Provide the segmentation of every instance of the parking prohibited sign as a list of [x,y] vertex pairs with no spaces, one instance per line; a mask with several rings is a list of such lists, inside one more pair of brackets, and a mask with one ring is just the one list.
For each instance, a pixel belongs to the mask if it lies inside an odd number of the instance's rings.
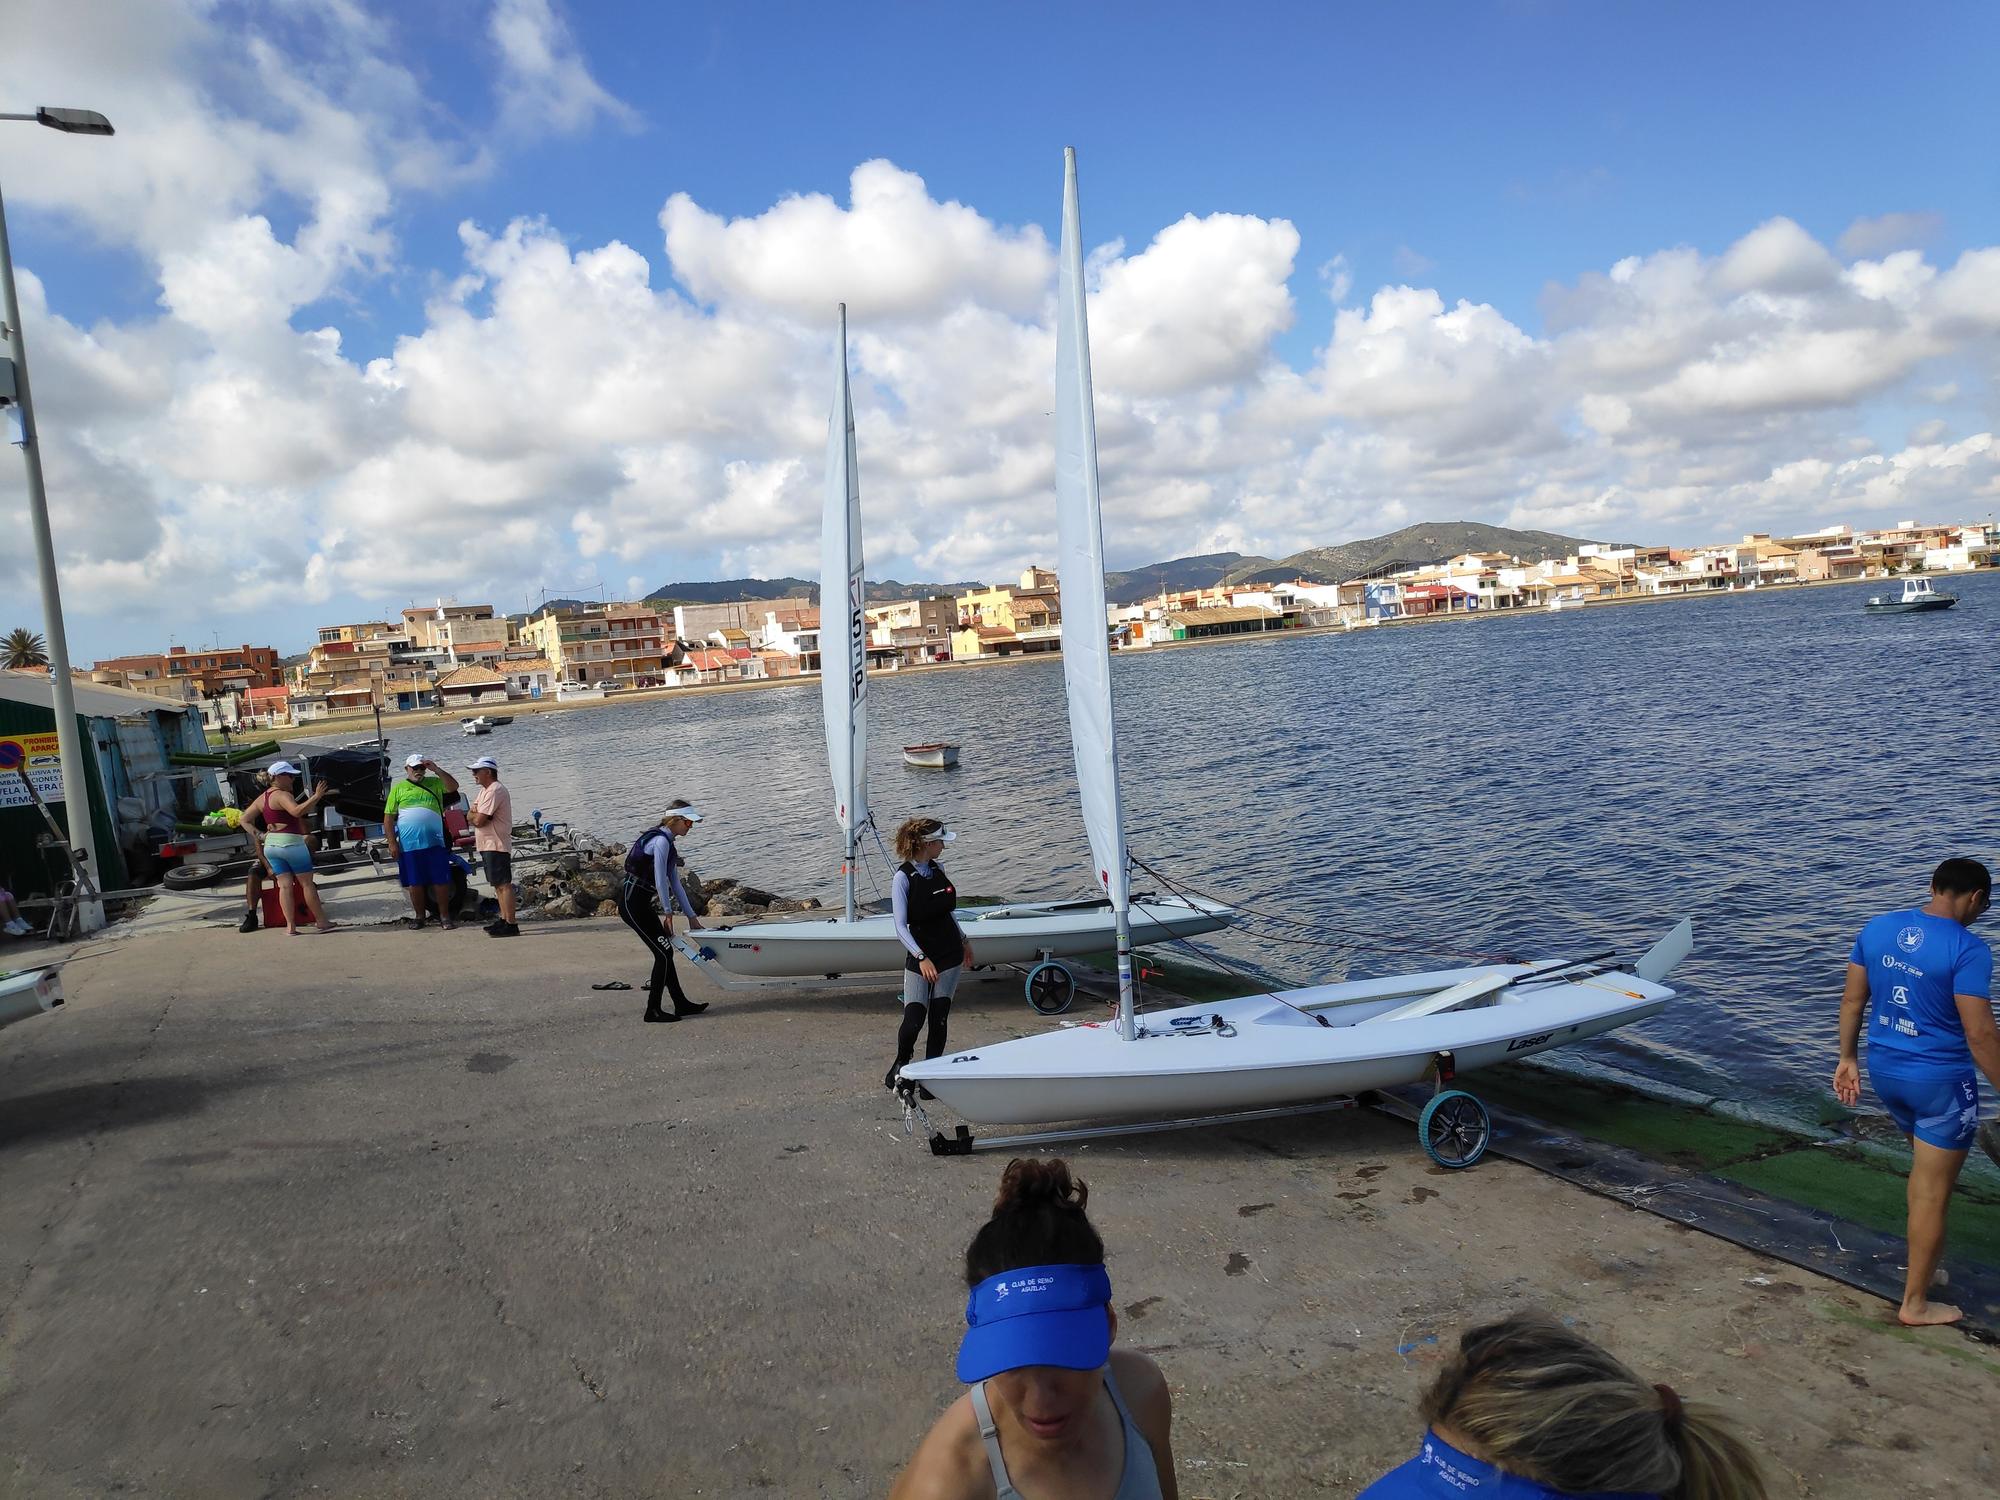
[[24,770],[43,802],[62,802],[64,795],[57,734],[47,733],[0,737],[0,807],[29,806],[32,800],[20,774]]

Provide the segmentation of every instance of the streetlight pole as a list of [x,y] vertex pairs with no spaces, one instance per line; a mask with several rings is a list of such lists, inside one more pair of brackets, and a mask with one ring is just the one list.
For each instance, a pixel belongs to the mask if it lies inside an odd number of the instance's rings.
[[[18,406],[19,442],[26,461],[28,504],[35,541],[46,645],[52,677],[52,706],[56,727],[70,845],[95,859],[94,830],[59,593],[53,542],[39,449],[21,319],[5,219],[4,198],[0,197],[0,309],[5,315],[6,357],[0,363],[0,405],[10,398]],[[112,135],[111,123],[95,111],[43,108],[30,115],[0,114],[0,121],[31,121],[66,133]],[[105,925],[102,902],[85,898],[76,909],[80,930],[88,933]],[[79,882],[92,897],[103,886],[101,877]]]

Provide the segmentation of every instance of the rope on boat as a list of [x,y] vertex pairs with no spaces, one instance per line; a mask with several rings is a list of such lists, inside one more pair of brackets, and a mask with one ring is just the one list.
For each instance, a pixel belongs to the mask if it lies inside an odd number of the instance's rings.
[[[1458,948],[1406,943],[1375,932],[1328,923],[1303,920],[1277,912],[1262,910],[1246,902],[1216,894],[1173,879],[1128,851],[1132,864],[1163,884],[1171,893],[1182,897],[1195,896],[1226,906],[1257,921],[1303,930],[1307,933],[1332,933],[1341,935],[1336,938],[1262,932],[1252,933],[1258,940],[1357,952],[1370,948],[1421,955],[1473,958],[1485,962],[1513,963],[1522,961],[1513,955]],[[1253,899],[1263,901],[1261,893]]]

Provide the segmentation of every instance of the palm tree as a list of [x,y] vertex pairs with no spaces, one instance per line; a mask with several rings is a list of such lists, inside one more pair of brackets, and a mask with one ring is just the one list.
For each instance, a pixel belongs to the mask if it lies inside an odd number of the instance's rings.
[[24,627],[17,627],[0,639],[0,660],[7,668],[27,668],[46,667],[49,663],[43,636]]

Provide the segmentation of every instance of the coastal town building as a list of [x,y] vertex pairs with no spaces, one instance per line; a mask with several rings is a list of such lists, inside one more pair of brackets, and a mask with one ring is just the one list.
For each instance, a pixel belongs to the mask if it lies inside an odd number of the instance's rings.
[[[956,596],[960,631],[954,634],[953,659],[960,659],[959,639],[965,627],[1003,631],[1014,638],[1007,651],[1046,651],[1060,649],[1061,609],[1057,575],[1050,570],[1032,566],[1021,575],[1016,585],[995,585]],[[1001,638],[990,636],[983,638],[997,642]]]
[[664,621],[658,611],[649,605],[617,603],[564,609],[548,606],[520,626],[520,639],[553,666],[558,687],[633,688],[667,685],[667,661],[677,650],[666,638]]
[[898,665],[917,665],[951,659],[951,638],[959,622],[958,601],[949,595],[926,598],[878,605],[867,609],[870,655],[888,649]]
[[192,702],[222,694],[276,686],[283,680],[279,654],[273,647],[245,645],[201,651],[173,645],[166,653],[120,656],[96,662],[90,670],[90,680],[98,685],[120,687],[173,701]]
[[677,604],[672,607],[673,634],[679,641],[698,642],[709,639],[714,631],[729,629],[750,633],[762,625],[766,611],[796,613],[817,608],[816,601],[808,596],[774,600],[735,601],[706,604]]
[[820,612],[815,608],[789,610],[769,609],[754,635],[757,647],[764,652],[780,654],[795,663],[795,671],[817,671],[819,666]]

